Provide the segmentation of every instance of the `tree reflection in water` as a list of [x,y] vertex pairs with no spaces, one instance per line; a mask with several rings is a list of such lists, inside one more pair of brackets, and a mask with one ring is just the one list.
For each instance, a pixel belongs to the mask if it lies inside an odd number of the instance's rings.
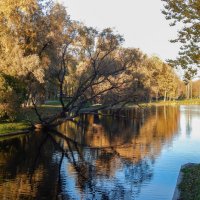
[[[92,186],[91,191],[101,191],[99,194],[95,193],[95,198],[99,197],[100,194],[104,195],[107,194],[110,200],[112,197],[111,190],[117,192],[119,196],[128,195],[136,195],[138,194],[143,183],[150,180],[153,174],[152,165],[159,154],[163,145],[170,143],[174,135],[177,131],[179,122],[179,110],[175,107],[170,107],[166,109],[158,108],[154,110],[135,110],[121,111],[120,115],[129,117],[120,117],[114,116],[102,117],[90,115],[84,116],[88,123],[87,127],[79,127],[76,123],[70,122],[63,125],[58,129],[68,137],[76,141],[80,148],[78,152],[75,148],[71,148],[71,153],[76,152],[77,164],[81,164],[84,170],[82,170],[86,177],[86,182],[79,182],[81,178],[76,170],[77,176],[76,183],[78,188],[81,189],[81,194],[85,194],[85,188]],[[72,166],[69,171],[73,174],[76,172]],[[79,157],[87,159],[87,163]],[[88,146],[87,149],[82,146]],[[90,185],[88,181],[93,182]],[[67,145],[63,144],[66,149]],[[118,193],[120,188],[121,194]]]
[[170,143],[177,131],[179,122],[179,109],[175,107],[170,107],[166,109],[161,108],[141,110],[134,109],[130,110],[123,110],[111,116],[93,115],[87,115],[83,116],[75,122],[69,122],[61,125],[58,130],[64,134],[55,133],[41,134],[38,133],[8,140],[0,141],[0,199],[86,199],[134,199],[140,192],[142,185],[150,181],[153,175],[153,165],[163,146]]

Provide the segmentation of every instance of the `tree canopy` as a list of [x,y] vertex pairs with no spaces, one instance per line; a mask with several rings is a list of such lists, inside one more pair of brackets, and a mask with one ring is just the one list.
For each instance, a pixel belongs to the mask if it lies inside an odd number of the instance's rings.
[[164,3],[164,8],[163,13],[166,17],[166,19],[171,21],[171,26],[174,26],[178,24],[182,27],[178,32],[178,35],[176,39],[170,41],[173,42],[178,42],[182,44],[179,53],[179,55],[176,60],[170,60],[170,63],[176,66],[180,66],[184,69],[188,71],[187,77],[190,78],[189,75],[195,74],[200,66],[200,1],[198,0],[162,0]]

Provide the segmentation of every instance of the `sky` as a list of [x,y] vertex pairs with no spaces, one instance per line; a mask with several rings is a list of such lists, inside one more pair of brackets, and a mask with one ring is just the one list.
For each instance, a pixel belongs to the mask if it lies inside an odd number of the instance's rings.
[[170,27],[169,23],[161,12],[163,8],[163,2],[160,0],[92,0],[58,0],[66,6],[68,14],[70,15],[72,20],[78,20],[82,22],[88,26],[94,27],[100,30],[107,27],[115,28],[115,30],[123,36],[125,40],[124,47],[130,47],[139,48],[145,53],[149,55],[156,55],[164,60],[168,59],[175,58],[178,54],[179,45],[171,43],[168,40],[176,38],[177,32],[177,27]]

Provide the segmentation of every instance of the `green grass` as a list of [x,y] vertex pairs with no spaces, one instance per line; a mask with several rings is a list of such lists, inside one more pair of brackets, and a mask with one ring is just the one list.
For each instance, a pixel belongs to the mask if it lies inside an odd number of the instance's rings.
[[183,200],[200,200],[200,165],[194,165],[186,167],[183,170],[182,168],[183,176],[181,183],[179,185],[180,195],[180,199]]
[[[37,116],[33,108],[22,108],[16,120],[12,122],[4,122],[0,123],[0,134],[11,133],[9,132],[14,132],[30,128],[31,126],[30,120],[32,123],[36,123],[39,121]],[[38,108],[39,113],[41,114],[42,118],[45,118],[57,113],[61,110],[61,104],[60,106],[58,102],[55,102],[52,104],[51,105],[49,101],[48,104],[43,105],[39,107]]]
[[0,134],[4,134],[6,133],[18,131],[26,129],[30,127],[30,126],[31,125],[26,122],[12,122],[14,123],[8,122],[10,123],[0,123]]
[[[49,106],[47,105],[52,106],[61,106],[61,104],[59,100],[49,100],[47,101],[46,101],[44,105]],[[65,100],[64,99],[64,104],[67,104],[69,102]]]
[[[53,115],[54,114],[58,113],[61,110],[61,106],[59,105],[40,105],[42,106],[38,107],[38,111],[42,117],[43,118],[45,118]],[[21,111],[21,115],[20,120],[28,120],[33,122],[37,122],[38,120],[38,118],[36,114],[34,109],[32,108],[25,108]]]
[[187,100],[182,100],[166,101],[164,103],[163,99],[162,101],[153,102],[149,103],[142,103],[138,105],[143,106],[156,106],[171,105],[200,105],[200,99],[189,99]]

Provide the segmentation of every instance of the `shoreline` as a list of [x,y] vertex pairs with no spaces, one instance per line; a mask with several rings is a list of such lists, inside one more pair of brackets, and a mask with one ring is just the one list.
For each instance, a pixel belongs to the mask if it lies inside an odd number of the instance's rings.
[[[162,101],[147,103],[142,103],[128,104],[125,106],[124,107],[125,109],[138,108],[147,108],[161,106],[170,106],[191,105],[200,105],[200,99],[190,99],[192,100],[188,100],[170,101],[165,101],[167,102]],[[25,129],[25,131],[29,130],[30,126],[22,120],[13,123],[7,122],[9,123],[0,123],[0,129],[5,130],[0,133],[0,137],[3,137],[9,135],[15,135],[20,133],[21,132],[23,133]],[[112,108],[110,109],[121,109],[120,105]],[[34,116],[33,118],[32,116],[30,117],[34,120],[32,121],[36,121],[36,117]],[[84,110],[86,111],[84,112],[88,112],[91,110],[88,108]],[[14,123],[14,127],[9,129],[6,127],[12,126]],[[27,114],[30,115],[29,110],[27,110]],[[31,114],[34,115],[34,114],[35,113]],[[48,108],[44,109],[45,110]]]
[[11,132],[0,134],[0,138],[5,137],[18,135],[25,134],[30,132],[30,130],[26,129],[28,130],[24,130],[13,132]]

